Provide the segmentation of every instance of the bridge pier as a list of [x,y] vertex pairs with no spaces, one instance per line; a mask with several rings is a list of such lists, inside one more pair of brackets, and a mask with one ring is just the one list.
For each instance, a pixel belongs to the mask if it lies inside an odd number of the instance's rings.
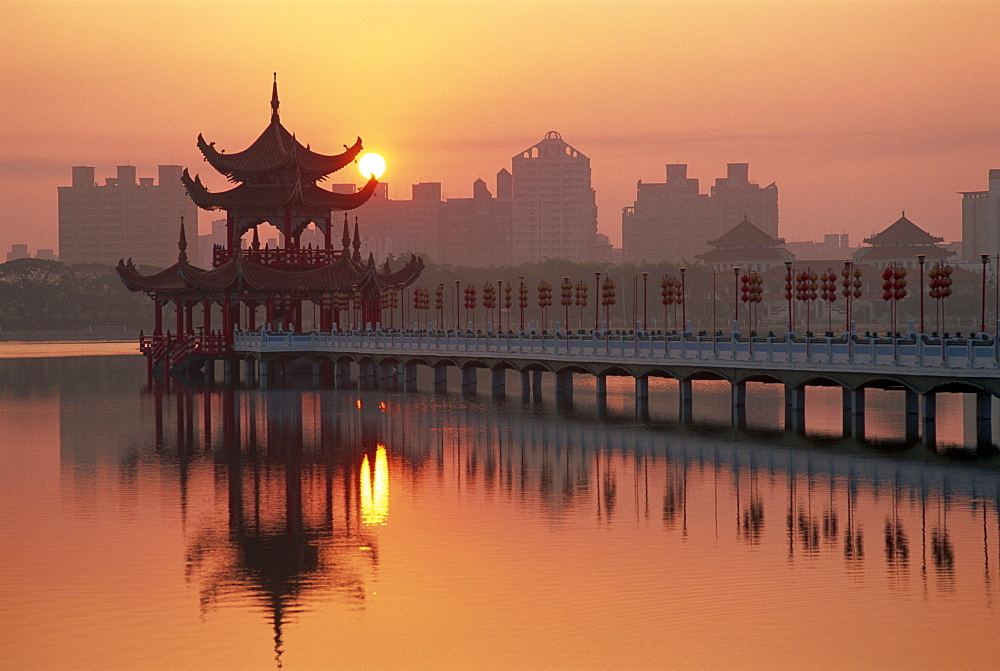
[[531,389],[530,382],[530,371],[520,371],[521,383],[521,399],[524,404],[530,402]]
[[598,408],[604,410],[607,406],[607,375],[598,375],[596,378],[595,388],[596,392],[596,399]]
[[858,440],[863,440],[865,436],[865,417],[866,413],[865,400],[865,389],[862,387],[851,391],[851,435]]
[[351,361],[338,361],[334,364],[335,372],[335,382],[336,388],[342,390],[352,388],[352,376]]
[[418,364],[415,362],[408,362],[404,368],[404,378],[405,392],[412,393],[417,391],[417,386]]
[[638,376],[633,379],[635,379],[635,405],[637,417],[642,420],[649,420],[649,376]]
[[477,369],[473,366],[469,366],[462,368],[462,393],[466,396],[475,396],[477,392]]
[[798,434],[803,434],[805,431],[805,387],[791,387],[786,385],[784,390],[785,398],[785,430]]
[[734,427],[739,428],[746,428],[746,382],[732,383],[731,391],[732,407],[732,422]]
[[693,388],[691,379],[678,380],[679,400],[679,419],[681,424],[691,424],[693,420]]
[[505,384],[506,376],[506,370],[501,368],[491,370],[491,388],[493,399],[503,399],[506,395],[506,388]]
[[446,394],[448,390],[447,365],[442,365],[434,367],[434,378],[433,385],[435,393]]
[[312,379],[312,383],[314,387],[319,388],[323,386],[323,361],[318,359],[313,361],[311,367]]
[[273,362],[267,361],[260,361],[258,364],[260,375],[260,381],[259,385],[261,389],[266,390],[272,386],[274,375],[274,369]]
[[[238,361],[228,359],[223,362],[224,385],[231,386],[239,384],[239,370]],[[212,379],[214,379],[214,367],[213,370],[213,375]]]
[[923,432],[923,444],[927,447],[934,448],[936,445],[936,394],[932,392],[921,396],[923,408]]
[[209,385],[214,384],[215,380],[215,359],[209,358],[204,361],[203,374],[205,383]]
[[245,372],[245,378],[248,385],[253,386],[257,385],[257,375],[258,361],[253,358],[246,359],[244,364]]
[[904,390],[905,420],[905,439],[908,444],[919,440],[919,401],[918,394],[908,389]]
[[978,451],[989,451],[992,447],[992,434],[991,409],[992,395],[986,392],[978,391],[976,395],[976,446]]
[[541,403],[543,399],[542,392],[542,371],[532,371],[532,398],[534,403]]
[[573,373],[570,371],[559,371],[556,375],[556,396],[557,404],[564,407],[568,406],[572,406],[573,400]]

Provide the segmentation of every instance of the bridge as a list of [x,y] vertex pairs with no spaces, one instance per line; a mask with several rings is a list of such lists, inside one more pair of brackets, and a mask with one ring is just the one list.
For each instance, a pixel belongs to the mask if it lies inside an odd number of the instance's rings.
[[389,388],[416,391],[419,366],[432,368],[435,393],[448,391],[448,369],[460,369],[463,393],[476,394],[479,370],[490,371],[493,396],[506,397],[507,372],[519,373],[522,400],[541,400],[543,375],[554,375],[557,404],[572,405],[575,374],[595,377],[598,404],[606,403],[608,376],[628,376],[635,380],[636,409],[640,417],[649,417],[649,378],[670,378],[678,380],[681,423],[692,423],[693,380],[724,380],[732,385],[732,419],[737,427],[746,423],[747,382],[784,384],[786,428],[804,432],[806,387],[835,386],[842,390],[844,435],[864,438],[865,389],[901,390],[905,398],[906,437],[933,446],[936,441],[936,394],[946,392],[972,393],[976,399],[977,447],[991,450],[992,397],[1000,397],[1000,341],[996,338],[936,338],[910,331],[903,337],[873,337],[846,333],[836,336],[744,336],[735,331],[727,337],[702,334],[612,333],[607,331],[535,333],[506,333],[427,330],[373,330],[300,333],[262,330],[234,332],[231,350],[224,358],[227,379],[238,379],[238,362],[244,362],[247,381],[264,387],[282,383],[295,360],[311,361],[314,383],[342,387]]

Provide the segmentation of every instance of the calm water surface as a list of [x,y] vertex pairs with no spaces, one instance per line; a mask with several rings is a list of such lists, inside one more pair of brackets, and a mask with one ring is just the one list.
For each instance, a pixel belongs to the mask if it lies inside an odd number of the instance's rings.
[[729,389],[712,383],[695,383],[695,427],[676,426],[676,386],[663,382],[651,391],[651,422],[635,422],[630,383],[609,383],[609,410],[600,414],[580,378],[573,412],[558,412],[547,404],[523,406],[514,394],[503,404],[451,394],[240,389],[146,386],[144,360],[135,356],[0,359],[0,648],[4,667],[11,669],[614,668],[995,668],[1000,650],[1000,478],[997,461],[962,451],[969,435],[961,396],[939,396],[941,455],[904,443],[901,400],[890,393],[870,393],[868,444],[840,440],[839,393],[809,390],[807,436],[782,432],[781,388],[750,385],[747,430],[736,434],[727,424]]

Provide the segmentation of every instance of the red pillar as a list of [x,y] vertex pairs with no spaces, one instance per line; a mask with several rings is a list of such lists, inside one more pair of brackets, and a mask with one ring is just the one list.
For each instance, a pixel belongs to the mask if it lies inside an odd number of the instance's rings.
[[245,301],[247,312],[247,328],[252,331],[256,329],[256,302],[252,301]]
[[175,300],[176,324],[176,334],[180,335],[184,333],[184,307],[182,301],[178,300]]
[[185,312],[186,334],[190,335],[193,334],[194,329],[193,324],[193,312],[194,302],[188,302],[185,306]]

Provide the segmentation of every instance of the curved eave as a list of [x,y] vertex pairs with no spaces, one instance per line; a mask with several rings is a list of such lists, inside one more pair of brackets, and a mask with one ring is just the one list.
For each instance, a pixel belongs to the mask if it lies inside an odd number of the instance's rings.
[[129,290],[136,292],[151,292],[190,289],[191,285],[185,280],[184,274],[192,270],[206,272],[185,262],[179,262],[153,275],[141,275],[130,258],[127,262],[120,260],[116,267],[116,272],[123,283]]
[[205,159],[213,168],[234,182],[253,181],[275,173],[299,174],[313,181],[325,179],[328,175],[341,169],[353,161],[362,149],[362,142],[360,138],[343,153],[336,155],[320,154],[303,145],[277,121],[273,121],[247,149],[233,154],[225,154],[218,151],[199,134],[197,145]]
[[314,184],[298,182],[291,185],[269,184],[241,184],[229,190],[215,193],[209,191],[201,182],[197,175],[192,180],[186,168],[182,174],[182,182],[193,202],[200,208],[207,210],[227,210],[251,207],[259,209],[292,207],[299,206],[324,210],[347,210],[354,209],[362,205],[373,195],[378,183],[375,178],[371,178],[363,188],[354,193],[346,194],[328,191]]

